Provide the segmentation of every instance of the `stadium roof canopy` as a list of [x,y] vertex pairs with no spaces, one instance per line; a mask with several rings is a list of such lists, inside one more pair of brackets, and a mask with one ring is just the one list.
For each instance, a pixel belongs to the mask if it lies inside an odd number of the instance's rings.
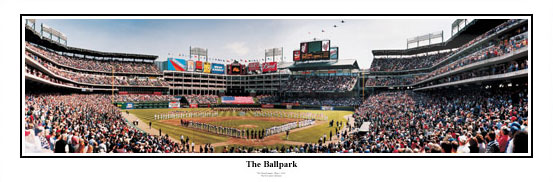
[[86,49],[67,46],[51,40],[46,38],[42,38],[39,32],[37,32],[30,27],[26,26],[25,29],[25,40],[29,42],[35,43],[49,48],[53,50],[68,53],[78,54],[92,57],[111,58],[131,59],[136,60],[147,60],[152,61],[156,60],[159,56],[151,55],[138,54],[120,53],[104,52]]
[[439,43],[423,46],[406,49],[392,50],[372,50],[373,56],[398,55],[413,55],[423,53],[456,48],[461,46],[470,41],[478,36],[507,21],[507,19],[475,19],[468,24],[462,29],[446,41],[445,42]]
[[316,70],[337,69],[359,69],[358,62],[354,59],[341,59],[337,61],[323,62],[318,62],[300,63],[296,62],[296,64],[293,64],[287,67],[289,69],[292,71],[312,70]]

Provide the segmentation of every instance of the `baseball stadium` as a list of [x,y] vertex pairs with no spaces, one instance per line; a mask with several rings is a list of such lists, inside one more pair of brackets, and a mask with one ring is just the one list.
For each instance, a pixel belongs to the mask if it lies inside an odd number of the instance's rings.
[[[371,49],[372,60],[341,56],[339,51],[345,51],[344,41],[323,36],[324,28],[315,38],[295,40],[295,47],[266,48],[259,58],[218,58],[211,47],[178,46],[187,53],[159,55],[110,51],[108,44],[101,50],[69,46],[69,37],[62,33],[63,27],[50,26],[37,19],[24,19],[22,50],[24,97],[24,105],[22,126],[23,150],[25,154],[42,153],[187,153],[191,155],[203,153],[330,153],[359,153],[364,156],[373,153],[456,153],[514,153],[529,154],[530,145],[529,82],[528,42],[530,37],[528,19],[456,19],[450,23],[450,37],[445,39],[444,30],[413,37],[396,37],[406,41],[406,49]],[[328,32],[347,26],[349,20],[337,20]],[[370,67],[359,66],[368,62]]]

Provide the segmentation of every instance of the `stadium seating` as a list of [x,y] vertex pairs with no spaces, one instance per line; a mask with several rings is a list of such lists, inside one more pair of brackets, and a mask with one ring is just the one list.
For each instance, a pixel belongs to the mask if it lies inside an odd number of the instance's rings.
[[26,51],[26,55],[30,57],[37,62],[58,76],[66,78],[77,82],[91,84],[109,85],[126,86],[132,85],[137,86],[169,86],[165,81],[158,79],[152,79],[148,77],[128,76],[112,76],[108,74],[102,73],[95,74],[79,72],[57,66],[50,62],[45,60],[30,52]]
[[410,85],[413,83],[414,83],[415,78],[413,77],[389,77],[385,76],[387,77],[375,77],[367,78],[365,84],[365,86],[369,87],[376,86],[403,86]]
[[184,95],[184,96],[187,100],[189,104],[217,104],[218,102],[218,96],[214,95],[199,95],[196,94],[192,95]]
[[[528,36],[527,32],[502,39],[498,39],[496,43],[491,42],[489,46],[483,47],[464,57],[454,61],[447,65],[439,68],[425,75],[417,77],[416,80],[418,82],[435,76],[441,74],[455,70],[468,65],[492,58],[501,56],[512,52],[527,46],[528,42]],[[515,69],[523,69],[527,68],[527,63],[523,64],[512,64],[511,71]]]
[[120,61],[102,61],[86,59],[70,57],[57,54],[58,53],[51,52],[33,45],[29,43],[26,43],[26,47],[43,55],[49,58],[58,64],[75,69],[80,69],[90,71],[111,73],[113,67],[113,71],[119,73],[150,74],[162,74],[156,67],[153,63],[124,62]]
[[374,59],[371,65],[370,71],[401,71],[419,69],[426,68],[430,67],[443,57],[450,54],[436,54],[432,55],[420,56],[415,57],[403,58],[384,58]]
[[157,101],[165,101],[170,102],[172,101],[175,102],[180,100],[171,95],[156,95],[136,94],[129,94],[127,95],[115,95],[115,96],[114,100],[117,102],[138,102]]
[[25,129],[30,134],[25,138],[31,138],[30,142],[26,148],[30,150],[29,152],[42,152],[46,151],[60,153],[175,153],[184,152],[182,145],[172,141],[166,136],[159,136],[151,135],[137,129],[123,119],[120,110],[111,104],[110,95],[104,95],[94,94],[86,95],[78,94],[68,95],[46,94],[32,94],[30,95],[25,95]]
[[[408,150],[412,152],[433,152],[431,147],[437,147],[439,152],[452,153],[459,152],[456,147],[452,150],[451,146],[443,149],[444,145],[451,145],[451,141],[459,142],[463,139],[474,139],[485,136],[491,132],[495,133],[503,127],[519,126],[516,131],[525,132],[528,115],[528,89],[519,89],[517,90],[490,90],[454,91],[430,93],[416,93],[411,91],[383,92],[372,95],[364,101],[363,105],[355,111],[354,117],[358,123],[367,122],[371,123],[370,131],[366,137],[366,142],[369,152],[384,152],[388,153]],[[481,145],[470,149],[470,153],[499,152],[505,152],[506,146],[500,144],[500,151],[496,151]]]
[[313,76],[311,77],[291,77],[281,89],[285,91],[313,92],[327,91],[334,92],[340,92],[351,91],[354,87],[358,77],[350,76],[333,76],[323,77]]

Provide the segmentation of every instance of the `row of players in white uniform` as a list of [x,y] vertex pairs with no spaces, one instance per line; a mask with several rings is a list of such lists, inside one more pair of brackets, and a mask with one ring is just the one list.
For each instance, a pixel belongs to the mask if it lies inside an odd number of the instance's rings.
[[262,117],[270,117],[289,118],[303,119],[320,120],[328,120],[328,117],[321,113],[315,114],[316,113],[302,112],[294,112],[276,111],[256,111],[251,113],[253,116]]
[[304,127],[312,125],[316,122],[315,121],[311,119],[307,119],[309,120],[306,120],[295,122],[288,123],[283,125],[277,126],[272,127],[265,130],[266,136],[276,134],[287,131],[292,129]]
[[[180,124],[183,126],[203,130],[209,132],[233,137],[242,138],[251,138],[250,134],[248,133],[249,129],[239,129],[227,127],[218,126],[205,123],[196,122],[192,121],[184,121]],[[309,126],[314,124],[316,121],[309,119],[295,122],[291,122],[283,125],[277,126],[272,127],[264,130],[262,136],[268,136],[276,134],[297,128]]]
[[[297,112],[272,111],[271,111],[256,111],[251,114],[257,117],[267,117],[290,118],[301,119],[322,120],[328,120],[328,117],[321,113],[317,114],[313,113]],[[178,113],[173,112],[164,114],[155,114],[154,117],[156,120],[165,119],[186,118],[199,117],[215,117],[219,116],[218,112],[208,111],[203,112],[176,112]]]

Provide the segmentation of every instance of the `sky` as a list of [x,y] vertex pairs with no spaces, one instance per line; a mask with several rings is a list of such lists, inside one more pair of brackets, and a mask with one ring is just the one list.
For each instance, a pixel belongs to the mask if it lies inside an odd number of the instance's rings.
[[313,38],[322,39],[330,39],[332,47],[339,46],[339,59],[356,59],[362,69],[369,68],[373,57],[371,51],[387,49],[406,49],[406,39],[417,36],[440,31],[444,31],[444,41],[450,37],[451,27],[454,19],[343,19],[36,19],[36,28],[42,23],[65,34],[68,46],[90,49],[99,51],[129,53],[157,55],[159,61],[182,54],[188,55],[190,46],[208,48],[208,57],[224,59],[263,59],[265,49],[283,47],[285,61],[292,62],[292,51],[299,49],[300,42],[313,40]]

